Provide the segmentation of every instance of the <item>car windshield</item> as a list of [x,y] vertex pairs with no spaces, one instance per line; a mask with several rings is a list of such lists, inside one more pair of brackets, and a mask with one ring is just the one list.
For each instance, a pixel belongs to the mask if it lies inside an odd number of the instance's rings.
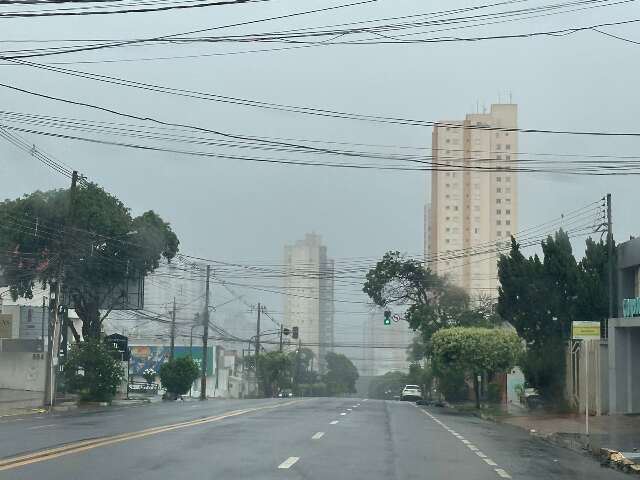
[[640,471],[640,309],[640,0],[0,0],[0,479],[254,479],[479,480],[514,479],[609,480]]

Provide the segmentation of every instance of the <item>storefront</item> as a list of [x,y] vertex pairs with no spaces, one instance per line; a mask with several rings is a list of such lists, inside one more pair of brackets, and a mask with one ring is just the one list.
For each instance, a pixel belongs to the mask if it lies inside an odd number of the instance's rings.
[[608,327],[609,379],[609,395],[610,413],[640,413],[640,237],[618,245],[617,251],[618,261],[617,270],[618,292],[618,307],[619,317],[610,319]]

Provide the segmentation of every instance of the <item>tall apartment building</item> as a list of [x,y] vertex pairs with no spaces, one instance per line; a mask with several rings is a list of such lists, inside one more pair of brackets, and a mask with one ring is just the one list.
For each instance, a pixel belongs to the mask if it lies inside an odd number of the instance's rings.
[[285,263],[286,267],[285,288],[284,325],[289,328],[295,326],[299,328],[300,342],[312,350],[317,357],[313,367],[323,373],[325,365],[325,356],[327,352],[332,350],[334,339],[334,260],[327,258],[327,247],[322,244],[320,235],[312,233],[306,235],[304,239],[285,247]]
[[518,229],[518,190],[516,173],[510,169],[517,159],[518,139],[517,132],[500,130],[517,128],[517,104],[493,104],[489,113],[467,114],[464,121],[443,121],[434,126],[432,137],[432,154],[434,163],[440,169],[431,173],[431,203],[427,208],[429,225],[425,229],[429,236],[425,262],[435,273],[448,276],[452,282],[464,288],[473,298],[480,294],[495,297],[498,293],[496,244],[504,245]]
[[361,376],[378,376],[394,370],[407,371],[410,363],[407,359],[407,348],[416,334],[409,327],[408,323],[403,320],[397,322],[393,321],[390,325],[384,325],[384,308],[374,308],[368,316],[363,329],[363,342],[365,346],[374,346],[384,345],[390,348],[363,348],[362,362],[355,362]]

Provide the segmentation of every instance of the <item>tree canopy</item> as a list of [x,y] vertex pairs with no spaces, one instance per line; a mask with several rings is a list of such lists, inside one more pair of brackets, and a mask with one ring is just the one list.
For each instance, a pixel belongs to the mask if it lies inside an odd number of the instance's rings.
[[405,318],[411,328],[421,333],[421,344],[413,344],[409,353],[413,360],[420,360],[414,356],[422,351],[425,357],[429,355],[431,336],[440,329],[458,326],[471,326],[488,327],[499,323],[500,319],[495,313],[490,299],[480,298],[472,304],[470,297],[462,288],[451,284],[444,278],[437,275],[416,260],[403,257],[399,252],[387,252],[382,259],[367,274],[363,290],[375,304],[381,307],[396,305],[406,307]]
[[608,249],[605,243],[587,239],[585,255],[579,263],[575,260],[568,234],[560,230],[541,243],[543,254],[542,261],[537,255],[527,258],[521,253],[519,244],[512,237],[510,254],[501,256],[498,263],[499,288],[498,311],[502,318],[514,326],[520,336],[526,341],[527,349],[522,365],[527,381],[548,399],[559,400],[563,398],[565,371],[565,359],[566,342],[570,339],[571,325],[574,320],[602,321],[608,316],[608,298],[609,294],[607,280]]
[[515,365],[522,353],[522,341],[514,331],[506,329],[492,329],[472,327],[456,327],[448,329],[443,329],[434,334],[432,338],[433,356],[433,365],[436,370],[442,372],[449,370],[458,371],[473,375],[477,406],[479,406],[479,391],[477,381],[477,376],[483,373],[495,374],[509,370]]
[[261,388],[265,396],[271,397],[283,389],[291,386],[292,370],[293,362],[290,356],[284,353],[278,352],[261,353],[258,357],[258,376]]
[[326,355],[326,367],[327,371],[323,377],[327,390],[330,395],[339,395],[347,393],[356,393],[355,383],[359,377],[357,369],[348,357],[342,354],[338,354],[334,352],[328,352]]
[[[102,323],[117,301],[120,287],[127,281],[147,275],[158,267],[161,257],[171,261],[178,251],[179,240],[168,224],[151,210],[133,218],[129,209],[118,199],[95,184],[89,183],[77,188],[72,206],[69,190],[38,191],[15,200],[6,200],[0,203],[0,264],[14,300],[19,297],[32,298],[36,286],[44,288],[60,279],[60,263],[64,258],[64,268],[62,282],[65,297],[71,300],[71,306],[82,321],[82,335],[85,339],[99,337]],[[75,339],[80,341],[80,334],[74,330]],[[68,223],[66,214],[72,212]]]

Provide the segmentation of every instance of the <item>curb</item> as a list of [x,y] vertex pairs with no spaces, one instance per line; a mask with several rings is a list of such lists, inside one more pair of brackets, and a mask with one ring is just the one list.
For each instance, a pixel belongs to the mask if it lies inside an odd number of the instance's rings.
[[614,450],[606,448],[600,448],[600,454],[601,464],[627,473],[640,474],[640,465],[632,460],[626,457],[624,453]]

